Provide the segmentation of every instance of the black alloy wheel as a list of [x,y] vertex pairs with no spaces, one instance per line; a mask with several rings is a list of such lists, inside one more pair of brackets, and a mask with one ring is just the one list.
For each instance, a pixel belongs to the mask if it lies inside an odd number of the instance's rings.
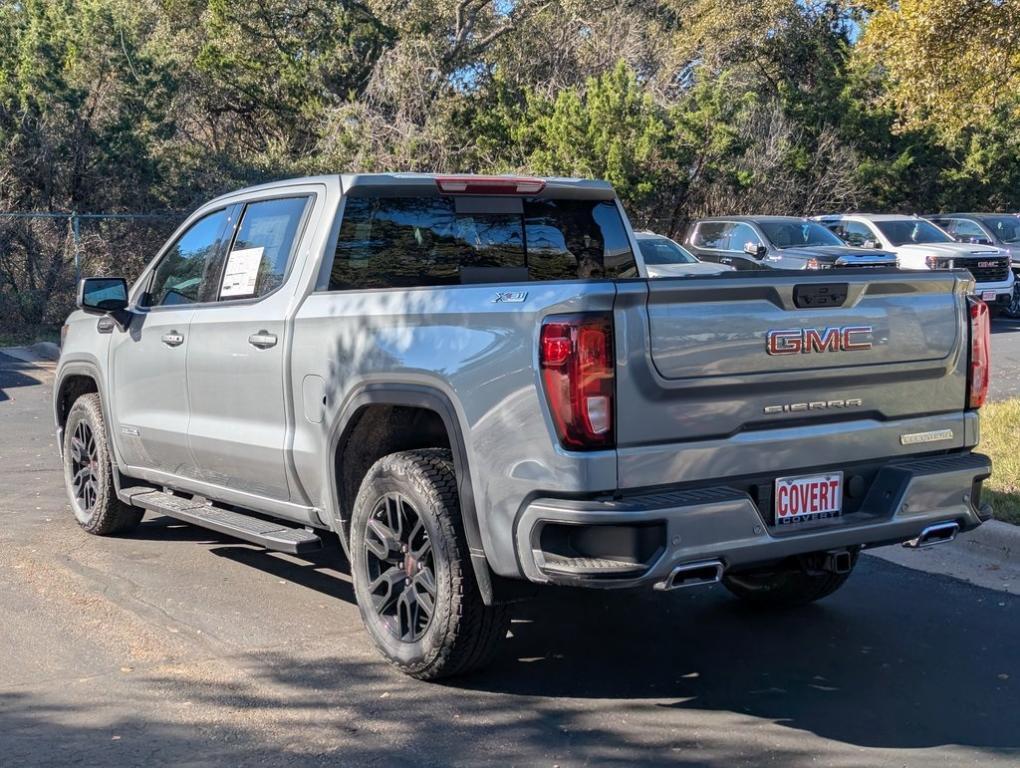
[[402,494],[391,492],[380,498],[368,521],[363,543],[368,575],[368,587],[373,609],[393,636],[404,642],[416,642],[424,636],[435,612],[436,586],[432,544],[423,521],[409,499]]
[[99,495],[99,470],[98,449],[95,436],[89,423],[85,420],[78,422],[70,439],[70,451],[72,492],[83,512],[89,513],[95,508]]

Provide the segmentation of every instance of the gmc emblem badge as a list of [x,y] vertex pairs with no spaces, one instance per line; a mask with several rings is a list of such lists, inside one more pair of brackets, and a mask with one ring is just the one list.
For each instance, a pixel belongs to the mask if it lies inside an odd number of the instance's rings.
[[819,329],[795,329],[769,330],[766,335],[766,348],[769,355],[781,355],[838,352],[843,351],[862,351],[872,348],[871,336],[873,331],[873,327],[861,325]]

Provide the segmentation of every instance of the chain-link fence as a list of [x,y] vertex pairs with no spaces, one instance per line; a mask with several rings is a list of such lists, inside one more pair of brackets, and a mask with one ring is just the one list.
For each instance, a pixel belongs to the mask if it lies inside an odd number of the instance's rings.
[[132,280],[163,243],[182,218],[178,213],[147,213],[87,214],[56,212],[0,212],[0,330],[9,335],[27,334],[58,326],[73,308],[76,285],[81,276],[102,275],[119,275]]

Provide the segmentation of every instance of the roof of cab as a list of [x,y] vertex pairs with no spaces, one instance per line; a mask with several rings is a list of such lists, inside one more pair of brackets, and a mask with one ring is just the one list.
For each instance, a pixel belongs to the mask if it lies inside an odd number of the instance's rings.
[[495,176],[481,174],[395,173],[344,174],[340,177],[345,194],[357,188],[370,189],[377,188],[411,192],[437,188],[437,180],[454,178],[467,180],[476,179],[530,179],[541,180],[544,184],[542,191],[534,194],[528,194],[529,197],[554,197],[598,199],[615,199],[615,192],[611,184],[602,180],[585,179],[564,177],[538,177],[512,174]]
[[719,216],[702,218],[697,220],[697,223],[706,222],[733,222],[762,223],[803,222],[807,220],[805,217],[774,215],[735,215],[733,216]]
[[340,190],[345,194],[355,189],[387,189],[395,193],[413,194],[428,190],[437,190],[437,179],[533,179],[540,180],[545,184],[541,192],[527,196],[540,198],[615,199],[615,192],[611,184],[602,180],[561,177],[536,177],[520,175],[503,175],[416,173],[394,172],[390,173],[364,173],[310,176],[281,179],[228,192],[210,202],[293,186],[311,184],[340,185]]

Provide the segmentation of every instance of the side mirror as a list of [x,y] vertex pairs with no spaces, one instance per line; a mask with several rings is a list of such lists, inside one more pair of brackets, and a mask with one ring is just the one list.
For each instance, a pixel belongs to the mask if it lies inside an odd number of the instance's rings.
[[878,240],[872,239],[864,240],[861,247],[873,249],[880,249],[881,245]]
[[766,255],[768,251],[766,246],[754,243],[750,241],[744,244],[743,251],[746,253],[758,259],[763,259]]
[[127,310],[128,304],[128,287],[125,278],[115,277],[111,278],[83,278],[79,284],[76,304],[79,308],[88,314],[109,315],[124,329],[130,321],[130,314]]

